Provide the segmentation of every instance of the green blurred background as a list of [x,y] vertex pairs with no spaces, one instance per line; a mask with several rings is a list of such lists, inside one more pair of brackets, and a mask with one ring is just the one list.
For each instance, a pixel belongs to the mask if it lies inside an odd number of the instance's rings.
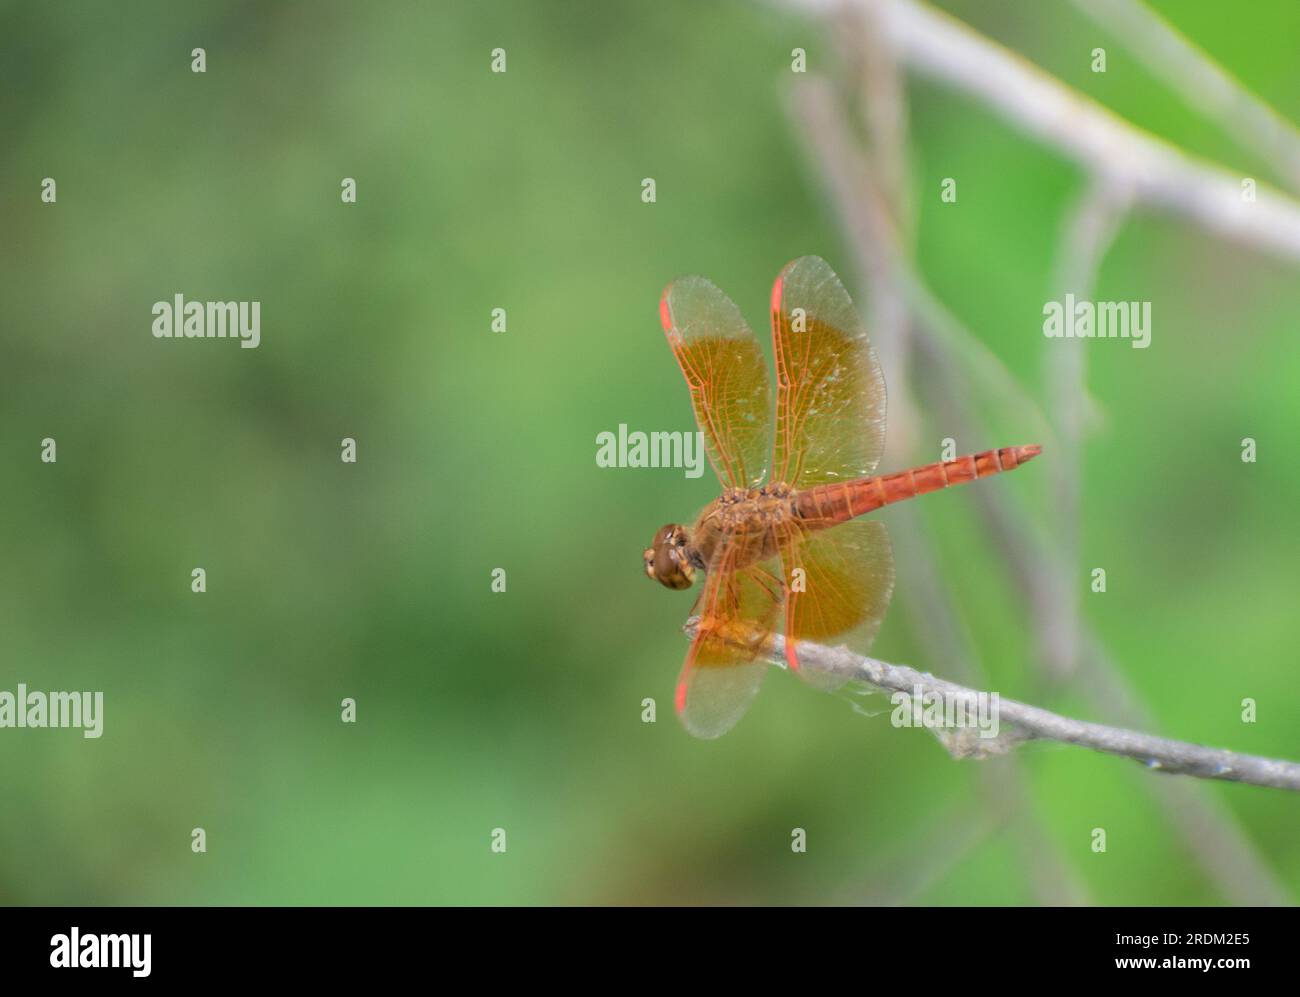
[[[687,394],[657,326],[657,294],[676,275],[703,272],[729,292],[763,336],[769,282],[791,257],[823,254],[855,288],[853,260],[784,112],[792,47],[807,48],[810,69],[836,75],[835,51],[818,23],[752,3],[152,3],[6,4],[0,14],[0,457],[0,687],[104,691],[105,733],[0,730],[0,901],[16,904],[859,902],[1032,904],[1036,864],[1060,861],[1092,903],[1225,903],[1139,765],[1053,744],[1019,749],[1027,795],[999,809],[986,790],[985,763],[951,760],[929,734],[890,727],[885,700],[821,695],[776,670],[738,729],[715,743],[687,737],[670,710],[691,596],[654,587],[641,574],[640,551],[660,524],[690,518],[715,489],[678,471],[598,469],[594,438],[604,429],[689,430]],[[1083,561],[1108,568],[1109,592],[1083,595],[1085,614],[1167,734],[1257,753],[1300,758],[1295,506],[1299,288],[1291,267],[1164,217],[1138,214],[1123,229],[1101,272],[1096,298],[1153,301],[1153,347],[1092,343],[1088,386],[1102,418],[1086,452]],[[1079,170],[949,90],[910,84],[918,265],[935,290],[1043,405],[1041,316],[1063,213],[1081,188]],[[1155,133],[1267,181],[1268,168],[1209,125],[1068,4],[996,2],[945,7]],[[961,489],[917,503],[948,587],[997,690],[1100,719],[1073,691],[1048,696],[1033,678],[1025,610]],[[1156,6],[1290,120],[1300,119],[1300,10],[1294,2],[1164,2]],[[1289,901],[1300,886],[1297,798],[1278,790],[1208,784],[1210,807],[1238,825]],[[152,302],[174,295],[262,301],[262,345],[154,340]],[[875,648],[881,657],[948,674],[924,656],[900,594]],[[945,434],[968,450],[1033,441],[1011,427],[1014,438],[976,439],[963,427],[917,427],[911,464],[935,459]],[[1027,471],[979,486],[1008,490],[1047,521],[1050,451]],[[939,204],[939,180],[960,177],[959,204]],[[1039,824],[1043,854],[1029,854],[1019,829]],[[996,419],[1001,399],[975,383],[979,407]],[[1088,71],[1093,46],[1108,46],[1108,73]],[[341,178],[357,178],[358,204],[340,204]],[[1258,439],[1259,463],[1240,462],[1241,437]],[[341,438],[358,440],[358,464],[339,461]],[[1259,723],[1240,722],[1243,697],[1259,701]],[[58,464],[38,460],[43,437],[57,439]],[[207,74],[190,73],[192,47],[207,49]],[[358,723],[340,723],[342,698],[358,700]],[[38,198],[44,176],[58,180],[57,205]],[[641,203],[641,178],[657,179],[658,203]],[[189,591],[194,566],[208,570],[207,594]],[[496,46],[508,50],[508,73],[488,72]],[[658,723],[641,723],[642,698],[658,700]],[[191,828],[207,830],[208,853],[191,853]],[[808,853],[791,853],[793,827],[807,829]],[[1107,828],[1108,852],[1091,852],[1092,828]],[[508,309],[508,332],[489,331],[495,307]],[[488,849],[494,827],[508,833],[506,854]],[[496,567],[507,569],[507,593],[489,590]]]

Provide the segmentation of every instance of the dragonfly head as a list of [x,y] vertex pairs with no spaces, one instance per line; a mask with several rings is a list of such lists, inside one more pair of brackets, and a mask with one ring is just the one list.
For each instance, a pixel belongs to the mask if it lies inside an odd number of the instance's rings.
[[651,546],[643,551],[644,568],[647,576],[672,589],[686,589],[692,585],[696,568],[691,563],[689,551],[689,531],[681,524],[671,524],[663,527],[657,532]]

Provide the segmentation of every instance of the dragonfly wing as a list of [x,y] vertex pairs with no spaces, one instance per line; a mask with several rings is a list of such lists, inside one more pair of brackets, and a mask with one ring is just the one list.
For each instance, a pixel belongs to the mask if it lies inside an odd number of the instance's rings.
[[886,414],[886,386],[879,362],[854,304],[834,271],[820,257],[806,256],[786,265],[774,284],[771,303],[773,342],[778,385],[771,480],[801,487],[871,475],[884,449]]
[[854,650],[866,653],[874,639],[888,607],[893,590],[894,570],[892,550],[885,525],[878,520],[856,519],[816,532],[794,527],[780,547],[788,593],[785,602],[786,659],[789,666],[809,682],[823,688],[833,688],[843,683],[842,678],[800,668],[797,655],[799,641],[848,643]]
[[724,565],[708,573],[699,607],[699,625],[677,684],[675,706],[684,726],[694,736],[714,739],[734,727],[756,696],[769,664],[765,656],[774,627],[778,624],[783,596],[779,560],[775,559],[737,571],[726,570]]
[[765,476],[771,445],[772,398],[766,363],[759,342],[734,303],[718,288],[703,277],[686,277],[669,284],[660,302],[661,321],[668,341],[689,386],[693,409],[715,472],[725,487],[750,488],[760,484]]

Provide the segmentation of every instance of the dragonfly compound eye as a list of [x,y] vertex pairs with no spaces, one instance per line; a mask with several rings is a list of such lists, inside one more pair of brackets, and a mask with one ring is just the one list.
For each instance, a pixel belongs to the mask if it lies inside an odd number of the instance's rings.
[[645,568],[647,575],[669,588],[678,589],[688,588],[693,584],[695,569],[689,560],[687,532],[680,525],[672,524],[662,528],[657,532],[652,546],[644,551]]

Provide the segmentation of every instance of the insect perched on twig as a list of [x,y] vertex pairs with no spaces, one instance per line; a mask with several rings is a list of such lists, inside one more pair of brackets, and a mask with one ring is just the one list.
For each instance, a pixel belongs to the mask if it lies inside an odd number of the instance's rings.
[[852,635],[863,651],[877,632],[893,591],[893,556],[884,524],[859,517],[890,503],[1015,468],[1041,453],[1037,444],[989,450],[886,475],[874,475],[885,439],[886,389],[878,361],[850,296],[824,259],[808,256],[789,263],[776,279],[771,296],[771,320],[777,387],[774,411],[766,364],[758,340],[731,299],[701,276],[678,279],[665,290],[659,309],[665,333],[689,386],[694,413],[723,492],[690,525],[662,526],[644,553],[645,574],[672,589],[685,589],[703,572],[703,588],[693,611],[700,619],[676,689],[675,706],[687,730],[700,737],[717,737],[735,725],[755,695],[768,665],[761,655],[778,626],[783,630],[788,668],[821,687],[843,681],[799,666],[798,642]]

